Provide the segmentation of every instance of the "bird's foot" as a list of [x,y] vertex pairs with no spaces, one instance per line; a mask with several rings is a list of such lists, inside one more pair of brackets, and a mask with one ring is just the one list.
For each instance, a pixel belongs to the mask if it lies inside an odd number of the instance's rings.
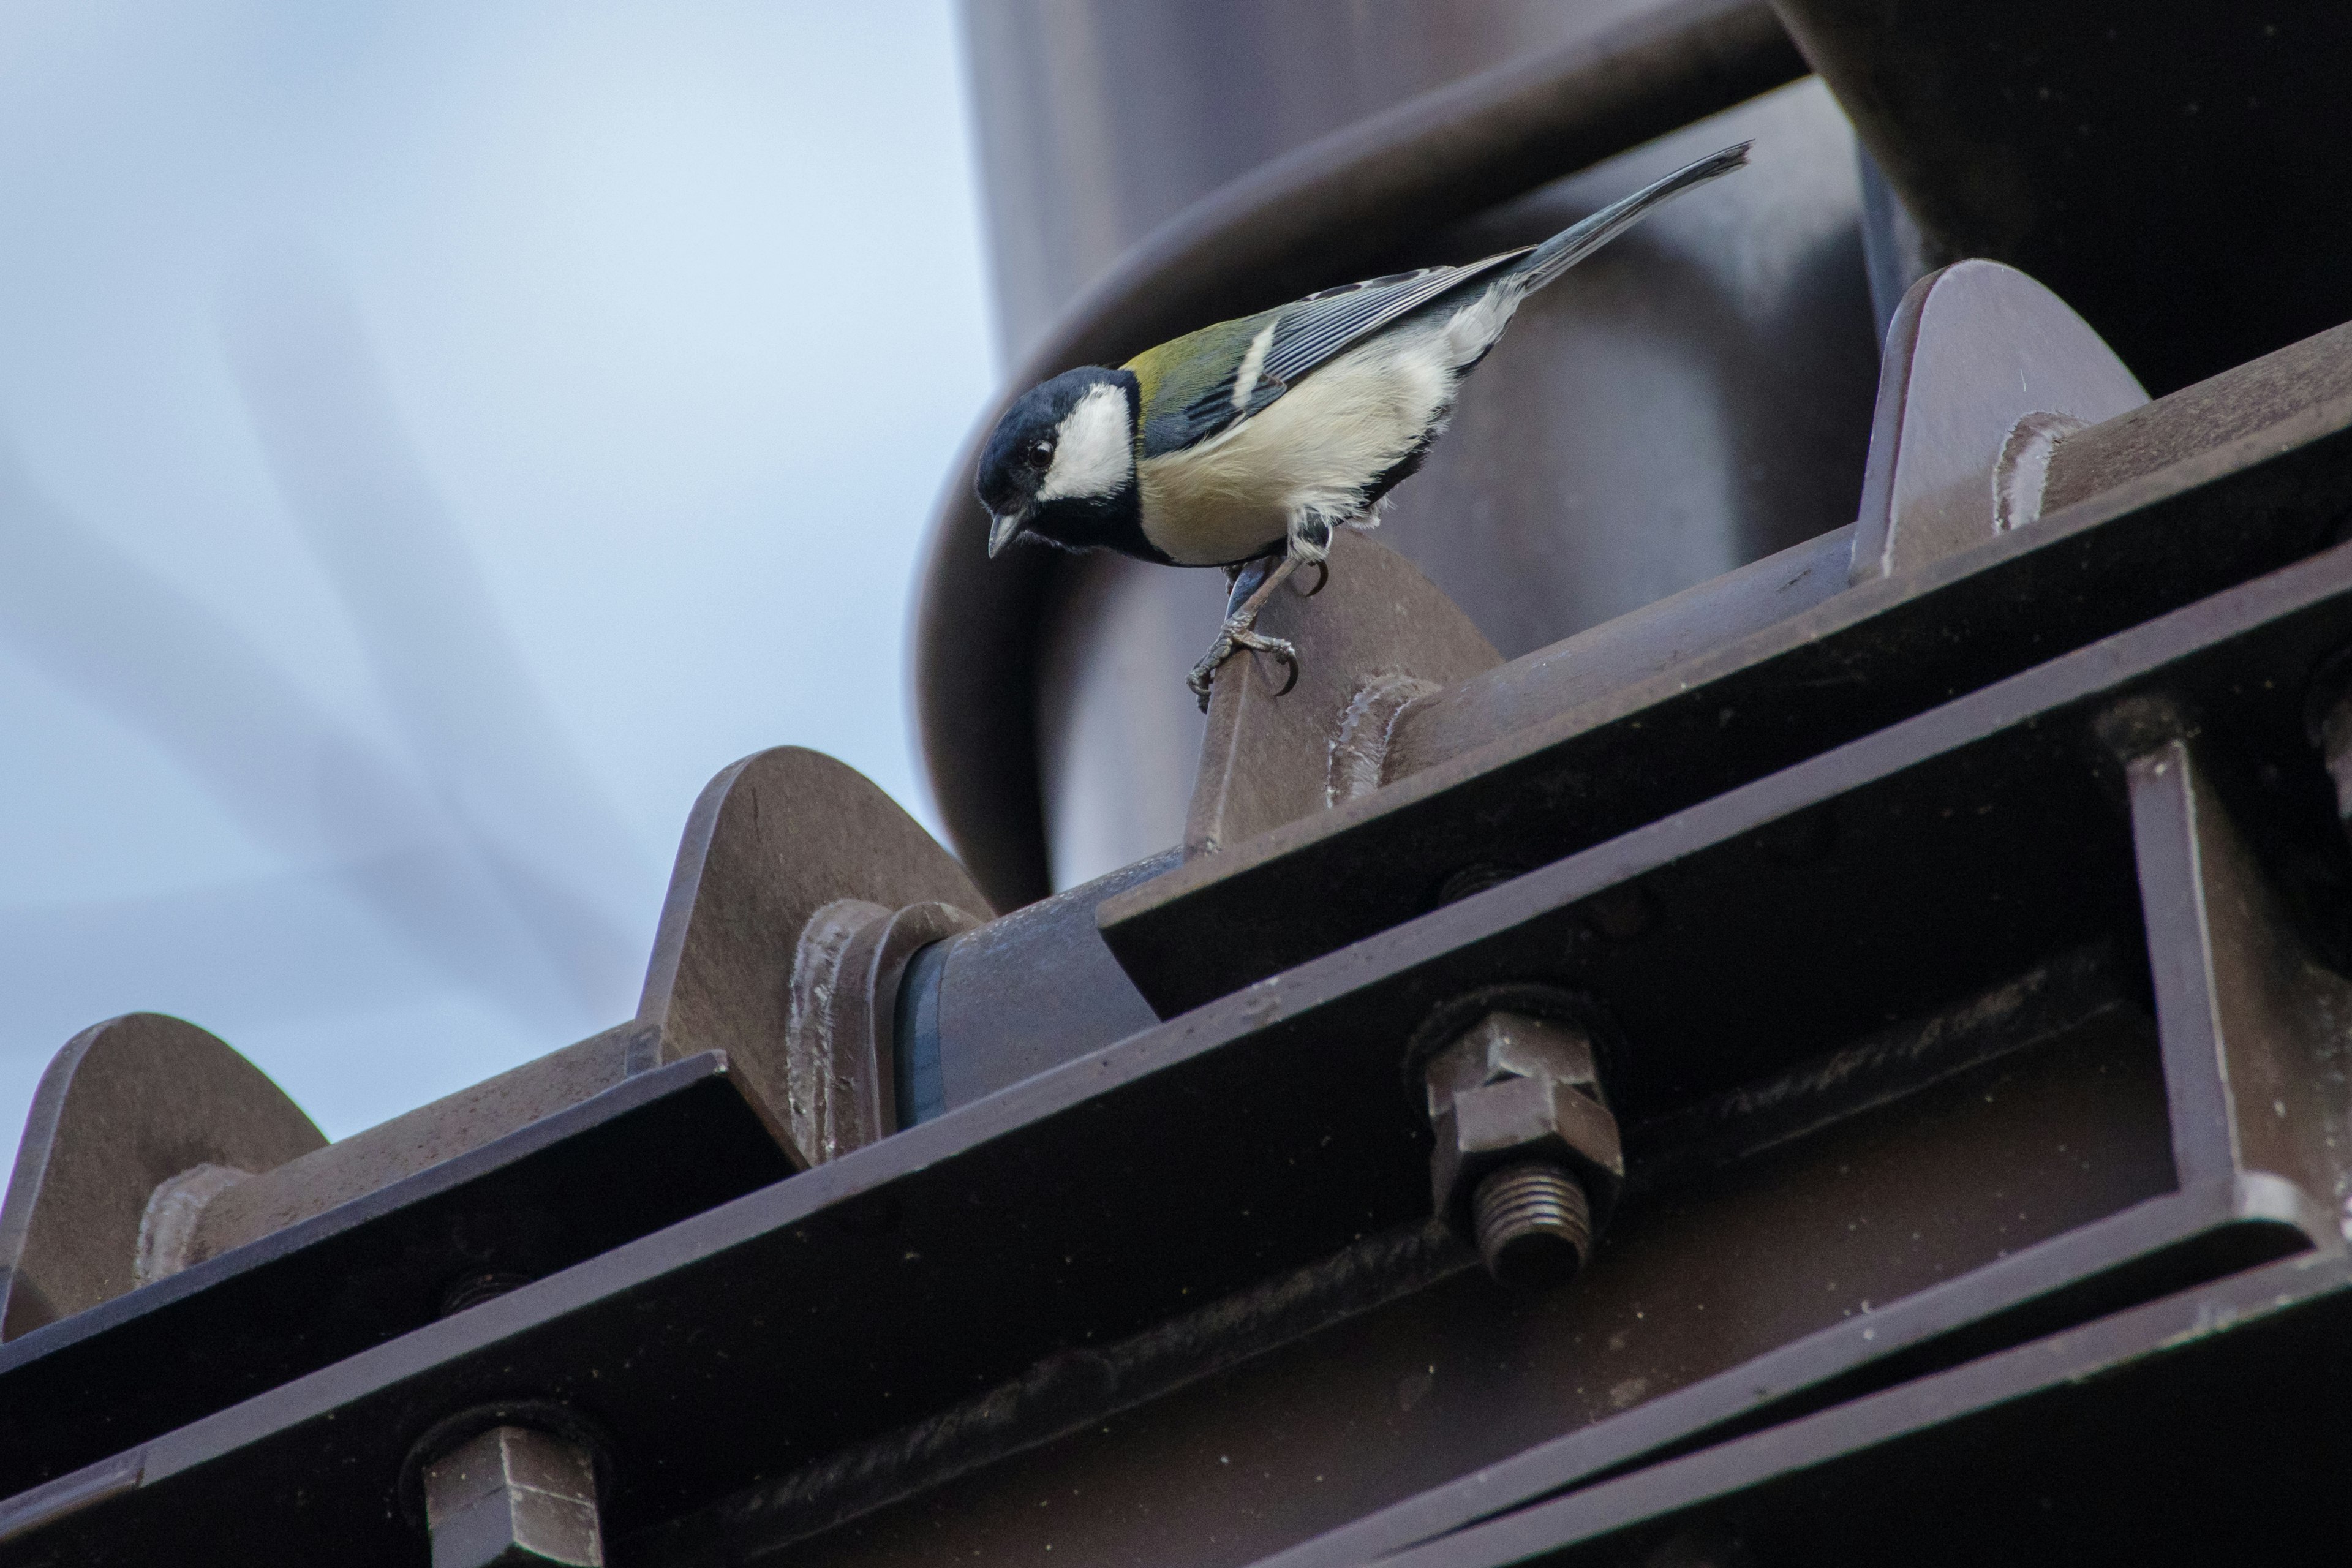
[[1225,620],[1228,627],[1235,626],[1246,628],[1254,624],[1257,605],[1264,604],[1268,584],[1279,570],[1287,575],[1285,557],[1276,552],[1225,566],[1228,587],[1228,601]]
[[1286,640],[1256,633],[1254,626],[1270,595],[1296,572],[1301,558],[1295,554],[1263,556],[1243,563],[1232,572],[1228,612],[1214,642],[1186,680],[1205,713],[1209,706],[1212,683],[1216,670],[1240,649],[1271,654],[1286,665],[1287,675],[1276,696],[1286,694],[1297,683],[1300,668],[1296,647]]
[[1186,679],[1203,712],[1209,706],[1212,685],[1216,671],[1238,651],[1246,650],[1269,654],[1283,663],[1287,673],[1276,696],[1285,695],[1295,687],[1300,669],[1296,646],[1286,640],[1256,633],[1247,622],[1228,618],[1206,653]]

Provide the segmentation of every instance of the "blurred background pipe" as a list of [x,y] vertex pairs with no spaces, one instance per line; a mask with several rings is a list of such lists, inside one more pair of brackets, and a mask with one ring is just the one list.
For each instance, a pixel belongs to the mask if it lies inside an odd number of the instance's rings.
[[2259,6],[2200,5],[2185,0],[2053,5],[2024,0],[1929,7],[1867,0],[1776,0],[1790,30],[1831,89],[1933,257],[1988,257],[2024,270],[2070,302],[2158,397],[2352,318],[2352,153],[2342,78],[2352,51],[2352,8],[2328,0],[2291,0]]

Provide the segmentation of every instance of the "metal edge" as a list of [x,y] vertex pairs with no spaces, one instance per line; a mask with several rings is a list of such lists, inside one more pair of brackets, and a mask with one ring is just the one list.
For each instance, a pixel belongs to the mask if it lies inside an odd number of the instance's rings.
[[469,1149],[291,1226],[270,1232],[162,1279],[33,1331],[0,1347],[0,1393],[9,1374],[57,1352],[101,1336],[121,1324],[175,1306],[225,1280],[270,1265],[318,1243],[353,1230],[404,1207],[446,1194],[547,1150],[587,1126],[609,1121],[729,1070],[724,1052],[708,1051],[618,1081],[596,1094],[480,1146]]

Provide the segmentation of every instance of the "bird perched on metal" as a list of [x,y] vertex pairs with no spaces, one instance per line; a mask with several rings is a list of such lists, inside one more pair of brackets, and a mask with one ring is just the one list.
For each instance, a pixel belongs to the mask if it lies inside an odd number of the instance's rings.
[[1296,648],[1253,628],[1266,597],[1302,564],[1322,565],[1336,526],[1370,521],[1390,489],[1417,468],[1449,421],[1461,379],[1493,348],[1522,301],[1673,196],[1745,164],[1748,142],[1692,163],[1538,244],[1462,266],[1432,268],[1320,291],[1285,306],[1204,328],[1147,351],[1116,370],[1088,365],[1061,374],[1024,394],[1003,416],[981,454],[976,489],[992,520],[987,550],[992,558],[1024,534],[1068,550],[1108,549],[1162,564],[1226,567],[1234,581],[1224,624],[1187,681],[1205,709],[1214,670],[1239,647],[1275,654],[1297,674]]

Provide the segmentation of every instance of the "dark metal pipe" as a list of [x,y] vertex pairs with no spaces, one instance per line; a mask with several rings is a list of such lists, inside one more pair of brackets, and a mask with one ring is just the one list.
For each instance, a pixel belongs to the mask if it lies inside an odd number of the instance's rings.
[[1802,76],[1808,69],[1771,11],[1758,0],[1684,0],[1618,29],[1432,91],[1276,159],[1166,222],[1081,299],[1009,381],[1007,395],[990,407],[946,479],[921,573],[915,648],[917,707],[928,774],[950,837],[971,874],[999,910],[1027,904],[1049,892],[1034,694],[1036,639],[1061,563],[1042,550],[985,561],[985,520],[969,490],[976,447],[1013,394],[1072,364],[1116,362],[1187,329],[1349,278],[1405,242]]
[[1987,0],[1969,5],[1904,5],[1879,0],[1778,0],[1777,8],[1847,115],[1932,263],[1971,257],[1999,260],[2026,272],[2063,298],[2114,349],[2152,394],[2165,395],[2336,324],[2352,313],[2352,277],[2341,261],[2352,240],[2352,208],[2341,197],[2352,174],[2352,141],[2344,136],[2340,76],[2352,47],[2352,8],[2325,4],[2244,6],[2175,3],[2053,5],[2038,0]]

